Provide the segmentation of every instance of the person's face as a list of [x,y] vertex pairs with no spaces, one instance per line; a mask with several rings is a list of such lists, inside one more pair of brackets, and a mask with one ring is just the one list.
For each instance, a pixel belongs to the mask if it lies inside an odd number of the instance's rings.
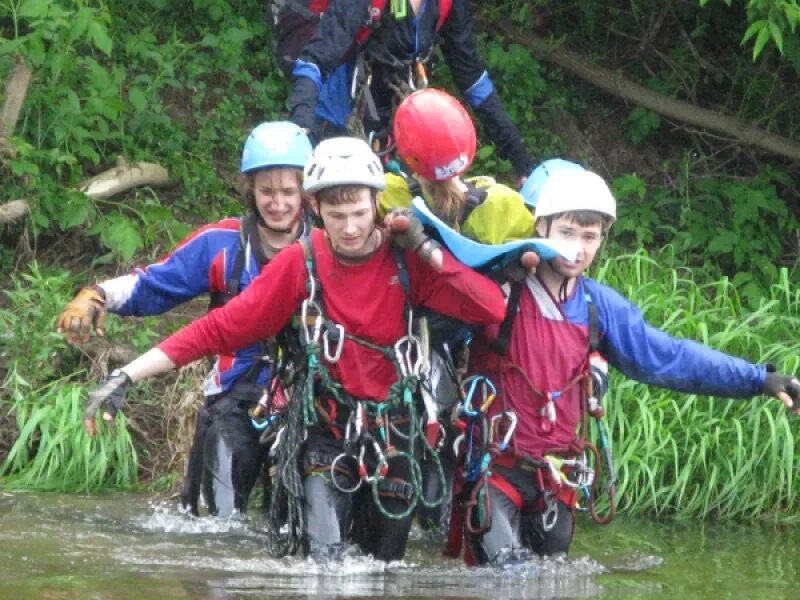
[[[556,239],[579,244],[580,252],[576,262],[571,262],[557,256],[552,263],[554,269],[565,277],[577,277],[587,270],[591,265],[603,241],[603,234],[602,227],[599,223],[594,225],[582,226],[568,216],[561,216],[552,220],[548,237],[550,239]],[[538,235],[545,236],[547,232],[546,222],[538,222],[537,227]]]
[[300,180],[297,169],[286,167],[278,167],[254,173],[253,190],[257,210],[269,228],[280,230],[291,229],[298,220],[299,213],[303,205]]
[[333,249],[339,254],[346,257],[358,257],[367,255],[374,249],[367,243],[375,227],[375,203],[370,189],[365,187],[357,191],[355,201],[335,205],[324,202],[319,203],[318,208],[320,218],[327,233]]

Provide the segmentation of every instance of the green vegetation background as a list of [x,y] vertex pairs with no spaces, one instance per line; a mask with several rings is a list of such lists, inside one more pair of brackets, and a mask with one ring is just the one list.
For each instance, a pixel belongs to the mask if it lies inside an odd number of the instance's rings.
[[[9,147],[0,146],[0,203],[24,198],[32,208],[28,220],[0,227],[0,485],[11,488],[76,491],[141,486],[166,491],[179,479],[203,366],[169,380],[137,387],[116,430],[90,441],[79,424],[86,391],[108,367],[108,354],[70,348],[53,331],[54,319],[77,287],[156,259],[196,225],[241,212],[237,194],[238,159],[243,137],[257,122],[286,117],[287,84],[274,64],[267,11],[261,0],[128,1],[4,0],[0,4],[0,82],[5,80],[21,56],[35,74]],[[534,2],[503,0],[473,3],[481,50],[497,87],[535,158],[566,156],[583,161],[613,182],[621,215],[595,274],[641,305],[648,319],[678,336],[692,338],[755,361],[774,361],[781,370],[797,371],[798,165],[620,101],[561,71],[497,34],[499,25],[518,24],[661,94],[736,117],[787,138],[800,140],[800,44],[795,30],[800,13],[796,2]],[[685,517],[797,519],[796,421],[787,418],[776,402],[696,398],[637,385],[614,372],[607,412],[621,477],[620,502],[626,512]],[[156,162],[170,170],[170,187],[141,188],[104,201],[74,191],[78,183],[122,161]],[[108,340],[143,350],[204,308],[198,303],[167,319],[109,319]],[[483,144],[472,171],[511,181],[510,166]],[[452,87],[442,63],[433,72],[434,85]]]

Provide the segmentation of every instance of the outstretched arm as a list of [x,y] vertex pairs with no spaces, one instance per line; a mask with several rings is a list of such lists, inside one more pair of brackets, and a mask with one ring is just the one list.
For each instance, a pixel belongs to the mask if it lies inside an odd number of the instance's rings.
[[800,405],[794,406],[800,398],[800,382],[793,376],[775,373],[767,365],[751,363],[745,360],[716,350],[691,340],[677,339],[647,323],[638,308],[613,290],[592,282],[589,289],[600,312],[602,340],[601,350],[611,364],[633,379],[645,383],[683,392],[734,398],[747,398],[762,394],[777,398],[788,408],[795,408],[795,412],[800,412]]
[[94,416],[98,409],[104,409],[104,420],[112,420],[123,401],[126,389],[132,383],[189,363],[208,354],[230,353],[276,334],[289,320],[305,294],[305,268],[302,249],[298,244],[286,249],[270,262],[245,291],[222,307],[191,323],[121,369],[115,371],[90,395],[85,417],[85,426],[90,436],[95,433]]

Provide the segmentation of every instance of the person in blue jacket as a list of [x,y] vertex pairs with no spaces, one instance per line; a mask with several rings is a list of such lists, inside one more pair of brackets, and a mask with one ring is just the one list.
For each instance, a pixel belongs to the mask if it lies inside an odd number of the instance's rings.
[[[489,139],[496,145],[499,155],[510,161],[521,182],[526,177],[532,164],[519,131],[509,116],[478,53],[468,0],[403,0],[400,11],[387,7],[377,16],[372,0],[330,0],[314,34],[291,65],[293,82],[290,97],[290,120],[312,132],[318,140],[348,132],[359,135],[361,126],[366,136],[388,134],[393,110],[402,95],[427,84],[426,77],[419,77],[439,46],[456,86],[481,122]],[[371,33],[363,40],[364,23],[373,21]]]
[[616,216],[616,202],[604,179],[584,169],[562,169],[550,175],[539,193],[535,211],[538,236],[575,243],[581,250],[575,263],[559,257],[539,262],[536,273],[510,285],[505,323],[488,327],[472,344],[473,371],[492,380],[496,392],[487,415],[492,441],[491,459],[478,479],[467,483],[454,510],[448,555],[457,556],[462,533],[466,536],[466,558],[472,563],[504,565],[525,560],[531,552],[542,555],[567,552],[573,535],[577,488],[590,485],[596,475],[584,455],[592,451],[585,440],[586,415],[599,417],[597,402],[606,383],[602,357],[631,379],[681,392],[743,399],[759,395],[775,397],[795,413],[800,413],[800,383],[795,376],[778,373],[772,365],[752,363],[690,340],[676,338],[647,323],[639,309],[616,291],[585,276]]
[[[228,218],[199,228],[183,240],[161,261],[82,289],[66,307],[58,320],[57,330],[64,333],[70,343],[87,340],[93,326],[98,335],[104,335],[104,320],[106,311],[123,316],[141,316],[162,314],[189,300],[205,294],[210,295],[210,309],[221,306],[248,286],[270,259],[308,231],[302,183],[302,171],[312,149],[306,133],[295,124],[285,121],[261,123],[246,138],[241,159],[242,187],[248,210],[243,218]],[[204,385],[205,405],[198,413],[194,439],[181,497],[183,505],[197,516],[201,486],[210,514],[229,517],[235,510],[244,511],[264,463],[265,447],[259,443],[260,432],[254,427],[248,411],[256,405],[270,382],[274,348],[267,341],[230,353],[218,355]]]

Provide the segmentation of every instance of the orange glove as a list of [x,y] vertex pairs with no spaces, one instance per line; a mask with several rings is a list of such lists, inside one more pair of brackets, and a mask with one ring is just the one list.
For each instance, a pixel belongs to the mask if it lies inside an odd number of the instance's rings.
[[57,332],[61,333],[66,332],[67,341],[72,344],[82,341],[88,341],[90,334],[90,326],[94,326],[97,334],[101,336],[105,334],[104,328],[105,314],[105,295],[101,288],[95,286],[81,289],[76,296],[66,307],[59,317],[57,324]]

